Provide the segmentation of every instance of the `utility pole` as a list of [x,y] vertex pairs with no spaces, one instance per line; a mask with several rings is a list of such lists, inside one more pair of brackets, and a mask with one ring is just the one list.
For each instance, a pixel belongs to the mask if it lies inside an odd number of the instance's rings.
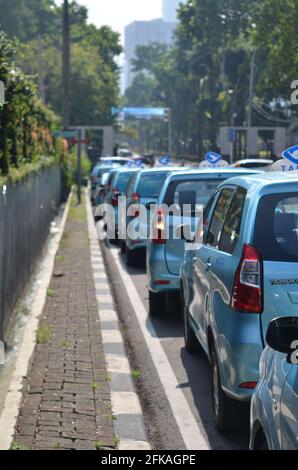
[[45,103],[45,95],[44,76],[43,55],[43,49],[42,38],[40,35],[38,38],[38,86],[39,96],[43,103]]
[[172,113],[170,108],[167,109],[168,125],[168,153],[170,157],[172,154]]
[[250,128],[252,124],[252,106],[253,102],[254,84],[255,64],[256,53],[256,49],[253,49],[252,53],[251,66],[250,74],[249,93],[249,99],[248,118],[248,127]]
[[69,5],[68,0],[64,0],[63,7],[63,121],[65,131],[69,128],[69,111],[70,77],[70,46],[69,23]]
[[82,176],[82,167],[81,163],[82,143],[82,130],[79,128],[77,132],[77,192],[78,204],[81,204],[81,196]]

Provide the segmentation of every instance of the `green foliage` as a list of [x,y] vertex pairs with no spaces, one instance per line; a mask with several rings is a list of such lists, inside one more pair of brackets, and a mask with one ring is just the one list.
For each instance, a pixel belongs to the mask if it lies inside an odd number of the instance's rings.
[[8,39],[4,34],[0,32],[0,79],[4,82],[6,89],[5,97],[7,102],[0,109],[0,176],[4,176],[8,175],[11,168],[12,171],[24,164],[38,166],[42,161],[46,162],[49,156],[55,157],[55,149],[51,134],[51,128],[57,122],[54,114],[41,103],[36,96],[36,88],[30,77],[22,72],[17,66],[15,62],[16,48],[13,42]]
[[[174,147],[177,154],[195,154],[202,157],[206,150],[216,149],[219,124],[247,126],[249,88],[252,60],[254,56],[254,101],[256,108],[253,117],[253,125],[275,125],[280,121],[286,124],[288,106],[273,111],[270,104],[271,100],[283,103],[288,102],[291,92],[290,83],[298,78],[298,60],[297,43],[295,31],[298,19],[298,0],[249,0],[188,0],[179,10],[179,22],[174,46],[168,49],[164,46],[156,44],[138,48],[134,68],[137,74],[132,85],[126,92],[127,103],[132,106],[163,106],[172,109]],[[165,149],[167,130],[156,123],[142,123],[137,127],[142,140],[149,136],[149,142],[161,143]],[[266,112],[262,111],[265,106]]]
[[[119,69],[115,59],[122,51],[119,35],[106,26],[98,28],[87,22],[88,16],[86,7],[80,5],[73,0],[70,4],[71,71],[71,87],[70,120],[71,125],[109,125],[113,123],[111,108],[118,105],[119,99]],[[62,8],[53,0],[0,0],[0,27],[11,38],[17,37],[22,43],[22,50],[18,57],[18,63],[24,71],[33,76],[37,85],[39,76],[40,95],[46,104],[52,108],[57,115],[62,115]]]

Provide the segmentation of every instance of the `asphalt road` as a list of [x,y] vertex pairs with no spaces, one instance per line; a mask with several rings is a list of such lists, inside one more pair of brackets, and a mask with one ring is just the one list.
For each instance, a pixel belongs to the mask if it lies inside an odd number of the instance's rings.
[[[144,263],[145,257],[140,254],[138,267],[131,269],[125,267],[122,257],[115,246],[108,247],[103,243],[104,257],[121,322],[131,363],[134,370],[141,374],[136,383],[142,404],[148,435],[153,449],[160,450],[181,450],[186,449],[184,434],[185,428],[179,425],[179,420],[174,415],[176,404],[179,409],[179,403],[170,404],[157,369],[144,339],[144,335],[137,321],[136,307],[133,303],[128,285],[124,283],[120,273],[120,264],[128,272],[143,305],[148,313],[148,298],[146,273]],[[169,369],[172,369],[177,381],[177,386],[182,392],[198,427],[198,431],[211,449],[218,450],[223,449],[232,450],[247,449],[249,440],[249,409],[247,405],[240,405],[235,415],[235,430],[224,436],[217,432],[213,423],[209,363],[203,352],[198,348],[197,354],[193,355],[187,353],[184,347],[182,317],[174,312],[166,315],[162,318],[151,320],[156,334],[167,357]],[[150,325],[146,323],[146,327],[151,332]]]

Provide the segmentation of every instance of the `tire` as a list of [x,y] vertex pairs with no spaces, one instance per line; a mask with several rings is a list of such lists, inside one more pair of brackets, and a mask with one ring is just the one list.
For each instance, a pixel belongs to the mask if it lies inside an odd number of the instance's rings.
[[149,312],[150,316],[155,317],[159,317],[163,315],[165,313],[167,305],[166,298],[166,294],[164,293],[155,293],[149,290]]
[[135,252],[132,250],[128,249],[127,245],[126,247],[125,256],[126,265],[129,267],[134,267],[136,263]]
[[120,240],[120,250],[122,254],[125,254],[126,252],[126,245],[124,241],[122,240]]
[[258,450],[263,451],[268,451],[269,449],[267,441],[264,434],[263,434],[262,438],[260,442]]
[[184,327],[184,338],[185,346],[186,350],[190,353],[195,353],[198,349],[198,342],[196,337],[190,324],[189,317],[189,312],[187,307],[183,301],[183,307]]
[[227,397],[222,388],[216,352],[213,345],[210,352],[211,372],[212,394],[213,406],[214,418],[215,426],[218,431],[222,433],[231,430],[233,427],[233,423],[235,419],[235,405],[234,401]]

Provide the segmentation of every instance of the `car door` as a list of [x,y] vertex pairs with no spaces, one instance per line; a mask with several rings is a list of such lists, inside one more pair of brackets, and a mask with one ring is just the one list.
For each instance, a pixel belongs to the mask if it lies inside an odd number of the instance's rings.
[[213,212],[208,216],[209,220],[204,220],[204,226],[207,227],[207,223],[209,223],[208,227],[204,235],[203,245],[198,250],[194,261],[193,272],[193,281],[194,295],[192,309],[194,318],[198,328],[197,335],[200,342],[205,350],[207,350],[206,327],[206,320],[210,307],[211,294],[214,289],[213,271],[218,257],[218,247],[223,229],[226,216],[236,188],[234,187],[227,187],[222,189],[216,203]]
[[291,366],[287,363],[286,370],[290,368],[283,387],[281,401],[281,425],[280,423],[281,433],[282,449],[287,450],[298,450],[298,363]]
[[[194,246],[189,245],[189,249],[184,253],[185,260],[184,264],[185,280],[187,283],[188,288],[186,289],[187,293],[187,304],[190,314],[196,322],[198,306],[197,307],[196,302],[194,299],[194,265],[197,259],[198,255],[198,249],[196,244],[192,245]],[[211,197],[204,210],[203,221],[204,233],[208,227],[215,205],[220,194],[220,191],[216,191],[216,193]],[[200,240],[201,234],[197,233],[195,239],[196,240]],[[197,232],[201,230],[200,223],[197,228]]]

